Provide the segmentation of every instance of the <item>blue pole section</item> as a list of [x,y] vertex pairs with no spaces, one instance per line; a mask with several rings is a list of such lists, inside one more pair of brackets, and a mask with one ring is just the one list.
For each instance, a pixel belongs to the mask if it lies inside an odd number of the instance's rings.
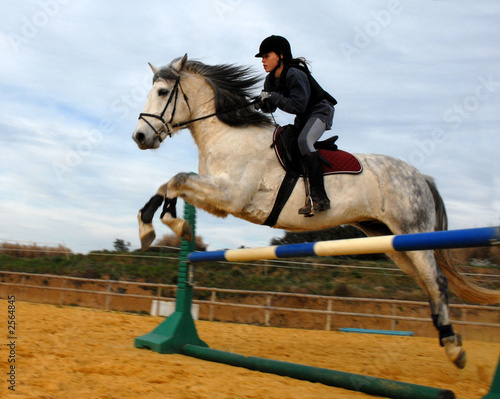
[[459,230],[441,231],[426,233],[411,234],[395,236],[393,242],[394,250],[399,251],[455,248],[478,247],[492,245],[494,241],[500,241],[499,227],[486,227],[484,228],[465,229]]
[[445,231],[412,234],[361,238],[342,240],[325,241],[314,243],[295,244],[257,248],[239,249],[202,252],[194,252],[188,255],[188,260],[193,263],[209,261],[240,261],[287,258],[292,257],[329,256],[396,252],[405,251],[488,246],[500,243],[500,227],[484,227],[479,228]]

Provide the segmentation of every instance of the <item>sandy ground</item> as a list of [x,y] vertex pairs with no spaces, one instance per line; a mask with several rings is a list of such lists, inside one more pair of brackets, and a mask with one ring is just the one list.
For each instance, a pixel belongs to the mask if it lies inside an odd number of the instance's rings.
[[[180,355],[162,355],[148,350],[133,348],[134,338],[149,332],[161,322],[163,318],[81,308],[16,302],[17,337],[16,342],[16,392],[9,392],[5,374],[9,369],[9,349],[7,345],[0,345],[0,397],[25,398],[165,398],[260,398],[328,398],[345,399],[374,397],[359,393],[200,360]],[[459,370],[449,362],[435,338],[397,337],[263,327],[197,321],[198,333],[212,348],[259,356],[425,385],[450,389],[461,399],[480,398],[487,393],[500,355],[500,344],[474,341],[467,341],[468,364],[464,370]],[[7,301],[0,300],[0,317],[5,331],[2,344],[7,343]]]

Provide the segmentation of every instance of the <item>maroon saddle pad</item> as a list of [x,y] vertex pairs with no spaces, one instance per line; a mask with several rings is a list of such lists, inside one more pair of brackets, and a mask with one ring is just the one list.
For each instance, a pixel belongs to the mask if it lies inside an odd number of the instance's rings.
[[[324,175],[337,174],[358,174],[362,172],[363,166],[357,157],[345,151],[338,149],[335,143],[338,137],[335,136],[324,141],[319,141],[314,145],[319,152],[322,161]],[[301,174],[300,159],[300,153],[298,149],[297,140],[298,134],[296,130],[292,125],[276,127],[273,137],[273,145],[277,157],[283,167],[287,171],[292,171]]]

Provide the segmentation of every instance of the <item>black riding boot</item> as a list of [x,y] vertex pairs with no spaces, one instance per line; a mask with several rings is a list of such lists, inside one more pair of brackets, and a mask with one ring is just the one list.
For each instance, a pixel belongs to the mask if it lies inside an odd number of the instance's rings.
[[310,189],[310,198],[306,198],[305,206],[299,209],[298,213],[307,216],[314,216],[315,213],[330,209],[330,202],[324,189],[323,172],[321,161],[318,152],[313,152],[307,154],[302,157],[302,161],[304,169],[304,173],[308,176]]

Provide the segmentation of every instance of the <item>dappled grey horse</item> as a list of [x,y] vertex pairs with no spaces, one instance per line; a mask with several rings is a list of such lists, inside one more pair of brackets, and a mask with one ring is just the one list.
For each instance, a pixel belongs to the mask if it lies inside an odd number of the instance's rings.
[[[231,65],[210,66],[196,61],[188,60],[187,55],[160,69],[151,66],[154,74],[153,85],[133,136],[140,149],[157,149],[166,138],[184,128],[189,129],[199,150],[199,174],[179,173],[162,185],[138,215],[141,241],[143,248],[149,247],[155,238],[152,219],[158,208],[164,204],[161,220],[180,236],[189,236],[190,230],[186,222],[175,214],[175,198],[181,197],[191,204],[220,217],[230,215],[261,225],[269,216],[285,174],[271,146],[274,127],[269,118],[251,106],[250,92],[259,80],[249,69]],[[355,154],[364,166],[360,175],[346,174],[325,176],[325,187],[332,204],[331,209],[307,219],[296,211],[303,205],[305,188],[302,181],[298,182],[273,227],[293,231],[317,230],[349,223],[359,228],[369,236],[393,235],[447,230],[447,217],[442,199],[432,179],[419,173],[415,168],[402,161],[388,156],[371,154]],[[440,342],[451,361],[461,368],[465,367],[466,357],[460,339],[451,326],[447,289],[449,280],[451,289],[461,298],[476,303],[500,303],[500,293],[474,285],[458,272],[446,250],[388,253],[400,268],[415,279],[428,295],[433,322],[439,333]]]

